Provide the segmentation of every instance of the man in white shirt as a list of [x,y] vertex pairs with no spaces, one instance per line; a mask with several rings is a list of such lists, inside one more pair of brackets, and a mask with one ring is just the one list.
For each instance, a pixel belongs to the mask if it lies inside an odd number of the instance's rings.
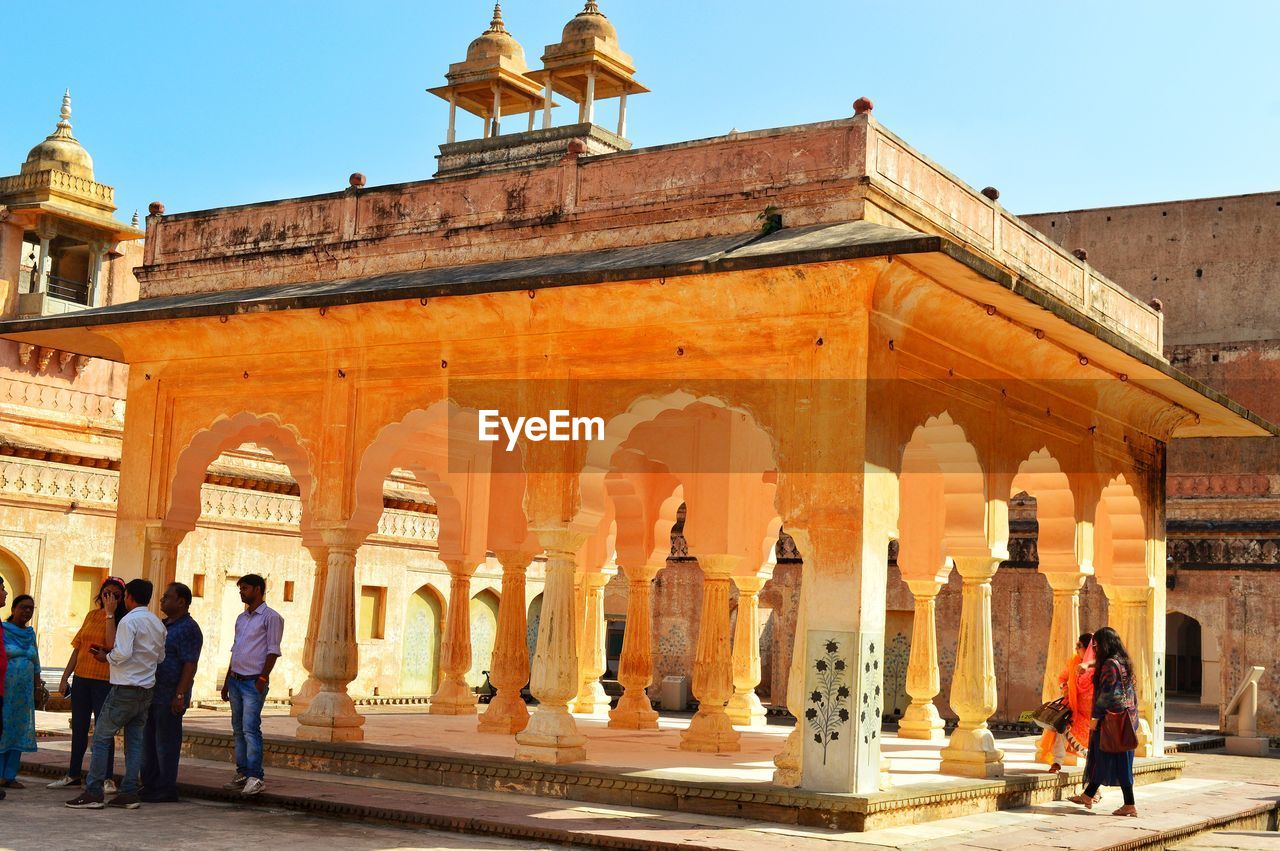
[[70,808],[99,809],[104,807],[103,784],[109,767],[108,758],[109,744],[120,730],[124,730],[125,748],[125,767],[119,793],[107,806],[131,809],[139,808],[138,779],[143,751],[145,725],[152,700],[157,666],[164,659],[166,632],[163,622],[147,608],[153,593],[152,583],[141,578],[127,583],[123,604],[110,600],[114,610],[107,610],[106,631],[106,646],[92,646],[89,651],[97,658],[109,664],[111,688],[95,723],[90,768],[82,794],[65,804]]

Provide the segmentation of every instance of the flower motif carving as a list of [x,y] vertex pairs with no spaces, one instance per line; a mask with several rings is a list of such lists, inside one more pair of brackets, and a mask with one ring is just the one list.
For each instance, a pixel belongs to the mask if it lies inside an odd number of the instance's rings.
[[850,690],[846,681],[848,664],[840,655],[839,641],[829,640],[824,645],[825,654],[812,663],[816,678],[817,686],[809,695],[805,716],[814,741],[823,749],[823,764],[826,764],[828,749],[831,743],[839,740],[841,731],[847,726],[850,716],[847,706]]

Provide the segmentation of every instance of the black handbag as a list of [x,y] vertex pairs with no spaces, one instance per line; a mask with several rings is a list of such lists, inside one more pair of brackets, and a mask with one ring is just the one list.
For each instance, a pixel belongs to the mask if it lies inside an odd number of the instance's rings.
[[1067,703],[1065,698],[1059,698],[1045,703],[1033,713],[1032,720],[1039,726],[1047,730],[1052,730],[1058,733],[1062,733],[1070,723],[1071,717],[1071,710]]

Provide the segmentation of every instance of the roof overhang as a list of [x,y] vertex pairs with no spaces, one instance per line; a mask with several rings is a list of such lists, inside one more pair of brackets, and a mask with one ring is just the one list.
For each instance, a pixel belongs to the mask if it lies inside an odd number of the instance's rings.
[[945,237],[861,221],[843,223],[687,240],[644,246],[395,273],[331,281],[154,298],[56,316],[0,322],[0,338],[126,363],[131,362],[117,341],[133,326],[172,323],[177,334],[186,320],[366,304],[710,274],[881,257],[898,257],[948,288],[979,303],[991,305],[1011,319],[1052,332],[1055,339],[1125,375],[1125,379],[1184,408],[1195,417],[1177,429],[1174,437],[1260,437],[1280,435],[1279,428],[1037,287]]

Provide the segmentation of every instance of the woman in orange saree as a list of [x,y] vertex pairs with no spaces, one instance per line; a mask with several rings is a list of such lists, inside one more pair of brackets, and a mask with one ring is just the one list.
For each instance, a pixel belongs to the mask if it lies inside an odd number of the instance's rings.
[[1068,752],[1082,759],[1086,753],[1085,743],[1089,741],[1094,692],[1092,672],[1093,658],[1092,633],[1080,634],[1073,656],[1057,679],[1071,711],[1071,720],[1063,735],[1047,729],[1039,743],[1037,750],[1040,761],[1048,763],[1052,757],[1050,771],[1056,773],[1062,771],[1062,764]]

